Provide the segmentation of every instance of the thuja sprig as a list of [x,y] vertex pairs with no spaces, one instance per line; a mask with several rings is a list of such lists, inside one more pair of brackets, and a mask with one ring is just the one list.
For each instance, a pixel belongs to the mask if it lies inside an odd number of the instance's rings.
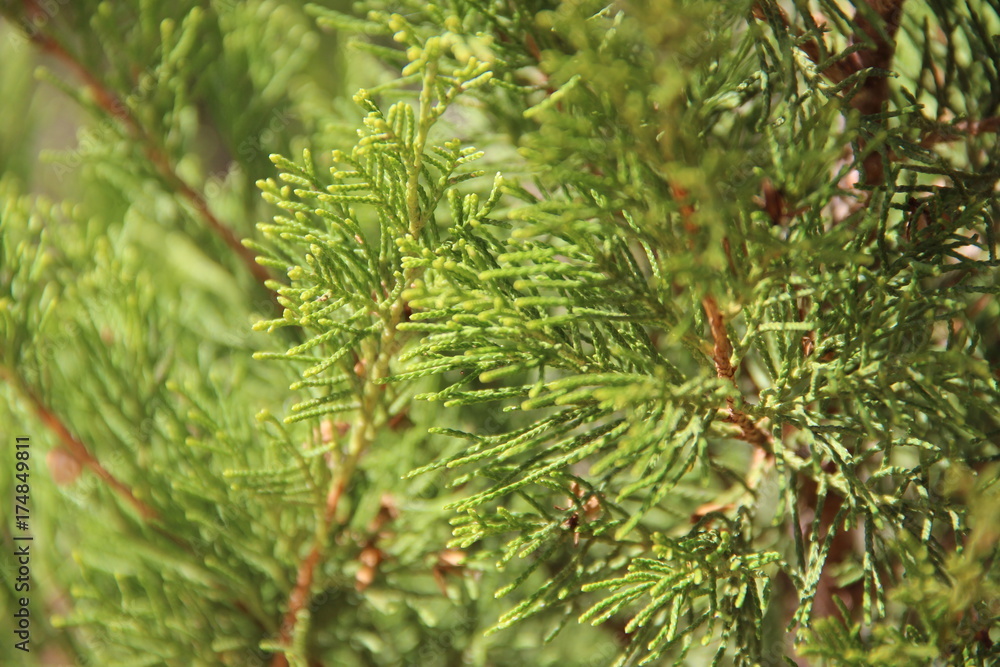
[[[570,484],[566,471],[596,459],[589,472],[601,497],[643,494],[641,506],[580,529],[594,539],[612,526],[621,540],[669,495],[716,474],[731,501],[692,508],[691,516],[723,521],[732,512],[753,511],[764,481],[780,479],[785,500],[777,521],[790,512],[796,564],[786,567],[802,596],[794,619],[805,625],[819,596],[829,596],[828,564],[843,560],[848,531],[863,530],[868,540],[861,558],[869,618],[884,613],[879,572],[888,565],[879,534],[905,522],[903,498],[884,493],[878,480],[915,477],[895,466],[877,467],[860,441],[884,438],[888,423],[923,432],[924,426],[878,396],[899,381],[920,395],[937,391],[888,361],[899,352],[893,330],[924,328],[928,321],[918,312],[902,315],[913,301],[898,292],[922,278],[908,272],[908,248],[891,245],[886,230],[895,221],[891,193],[900,170],[885,169],[889,157],[927,163],[906,167],[915,173],[955,174],[935,164],[938,158],[888,134],[893,118],[913,112],[913,107],[882,111],[891,102],[884,69],[891,66],[902,2],[860,3],[853,18],[825,2],[849,50],[832,61],[817,25],[806,19],[811,34],[790,39],[788,19],[771,3],[755,3],[748,29],[724,33],[739,44],[726,68],[693,69],[690,78],[671,87],[645,76],[665,55],[646,42],[635,16],[653,17],[640,2],[632,16],[581,2],[538,21],[569,38],[559,46],[583,52],[562,58],[552,51],[537,59],[559,76],[546,78],[545,97],[523,114],[542,125],[527,143],[544,181],[530,192],[509,181],[501,189],[530,205],[489,219],[456,202],[454,238],[421,261],[428,271],[404,293],[415,313],[401,328],[420,336],[387,384],[447,374],[460,379],[420,397],[458,408],[496,400],[510,415],[544,409],[554,413],[499,435],[438,429],[467,440],[460,452],[422,469],[469,467],[457,484],[479,475],[494,481],[488,490],[471,492],[452,506],[469,514],[456,531],[462,545],[511,533],[502,564],[516,551],[554,561],[564,534],[542,499]],[[687,120],[685,105],[711,104],[713,127],[729,99],[746,110],[728,117],[734,127],[763,129],[763,146],[773,157],[754,166],[807,193],[809,205],[796,209],[765,178],[763,210],[727,210],[693,174],[725,180],[728,171],[688,162],[699,142],[716,140],[710,127],[660,127],[676,114]],[[569,569],[548,580],[505,619],[504,625],[574,596],[571,585],[583,582]],[[756,448],[747,470],[736,471],[715,448],[733,437]],[[822,166],[798,169],[777,137],[789,129]],[[630,73],[637,88],[657,90],[657,104],[627,96],[630,88],[606,73]],[[762,534],[751,523],[733,524],[744,544],[762,549]],[[838,182],[859,168],[870,194],[842,190]],[[826,211],[840,196],[869,202],[867,211],[850,204],[845,215]],[[411,40],[428,28],[411,15],[404,34]],[[776,40],[762,40],[753,20],[768,20]],[[738,643],[753,653],[761,650],[752,630]],[[803,530],[798,506],[808,506],[814,521]],[[853,148],[852,162],[834,165],[848,146]],[[993,390],[976,382],[972,401]],[[761,618],[729,609],[733,619]],[[957,384],[945,384],[944,393],[962,392]],[[940,372],[939,358],[921,361]],[[838,223],[852,226],[854,234],[835,229]],[[750,71],[755,50],[760,71]],[[830,129],[845,114],[843,130]],[[656,554],[669,563],[672,551]]]
[[[864,590],[858,605],[871,621],[884,614],[885,535],[910,524],[908,498],[884,489],[889,480],[906,480],[929,493],[923,474],[941,455],[927,438],[927,423],[900,410],[903,393],[955,397],[965,385],[951,380],[932,388],[945,360],[970,350],[911,360],[930,375],[917,377],[900,365],[901,331],[924,330],[933,315],[960,306],[943,297],[930,310],[914,304],[918,281],[937,275],[910,263],[910,249],[888,230],[899,222],[892,196],[905,191],[889,158],[913,160],[912,173],[955,176],[932,155],[888,132],[912,107],[881,111],[891,101],[883,69],[891,65],[901,3],[862,4],[852,18],[827,3],[848,50],[835,58],[811,17],[800,33],[773,3],[755,3],[742,28],[725,16],[709,41],[735,45],[724,67],[711,67],[690,53],[677,68],[664,62],[671,48],[694,49],[676,22],[650,38],[655,14],[642,2],[625,12],[587,2],[540,14],[537,24],[550,30],[544,54],[530,32],[519,42],[483,3],[469,3],[468,12],[454,18],[436,4],[404,17],[373,12],[361,24],[318,9],[332,24],[392,36],[407,48],[402,75],[383,90],[416,85],[418,110],[395,106],[383,117],[374,92],[357,98],[368,113],[361,141],[328,186],[306,169],[282,164],[286,187],[268,186],[271,198],[296,216],[275,221],[276,243],[309,242],[308,268],[298,263],[281,295],[289,313],[265,326],[313,326],[318,335],[283,358],[312,364],[299,387],[329,390],[296,406],[289,420],[357,411],[348,452],[354,451],[382,395],[421,381],[434,388],[417,395],[465,415],[490,402],[513,421],[504,433],[449,426],[432,430],[464,440],[452,454],[413,472],[463,467],[454,484],[488,480],[456,500],[455,547],[488,546],[502,568],[518,557],[533,559],[500,593],[538,581],[496,626],[501,629],[554,607],[604,623],[631,613],[625,659],[654,660],[689,649],[695,634],[749,662],[762,655],[760,627],[774,569],[780,567],[800,593],[791,619],[802,628],[831,597],[829,566],[856,558]],[[524,105],[517,129],[541,178],[530,184],[499,178],[485,201],[454,188],[466,175],[451,175],[461,160],[474,158],[450,143],[427,151],[424,132],[476,77],[496,74],[503,85],[478,89],[500,119],[514,90]],[[749,201],[753,184],[730,177],[720,146],[727,132],[746,133],[760,154],[734,171],[757,174],[764,201]],[[774,534],[759,526],[758,503],[777,486],[781,500],[772,520],[792,533],[785,554],[774,548]],[[916,468],[878,463],[873,453],[898,446],[923,448],[930,460]],[[517,88],[505,67],[514,62],[541,66],[537,85]],[[717,541],[730,573],[702,568],[704,541]],[[974,381],[970,401],[980,409],[993,389]],[[312,225],[316,215],[339,225],[325,241]],[[839,183],[860,168],[867,194]],[[865,534],[865,546],[855,554],[845,543],[853,530]],[[691,581],[653,576],[692,565]],[[946,511],[926,510],[925,540]],[[787,133],[809,156],[789,156],[782,142]],[[604,587],[619,591],[593,606],[587,595]],[[373,45],[370,50],[395,63],[401,54]],[[715,202],[722,191],[738,193],[734,204]],[[975,205],[961,219],[979,227]],[[720,149],[705,163],[702,142]],[[364,244],[377,226],[378,248]],[[450,225],[436,224],[446,205]],[[476,69],[481,56],[493,69]]]
[[261,262],[278,267],[305,250],[305,262],[287,270],[289,284],[274,284],[286,313],[283,318],[259,323],[261,329],[294,325],[315,335],[283,354],[266,353],[257,357],[308,364],[294,389],[315,391],[314,397],[296,404],[286,421],[343,415],[351,420],[343,451],[334,452],[325,503],[318,509],[313,545],[298,569],[280,636],[271,648],[276,651],[275,665],[301,658],[301,639],[309,630],[308,598],[320,583],[317,573],[339,521],[338,510],[364,452],[377,440],[379,430],[390,421],[383,383],[406,337],[400,329],[409,307],[402,292],[424,273],[423,255],[436,244],[446,223],[437,219],[438,204],[466,180],[482,175],[465,167],[481,154],[455,140],[429,147],[430,130],[460,94],[490,82],[490,67],[470,56],[463,67],[442,71],[438,64],[444,45],[440,39],[430,39],[420,47],[410,47],[411,62],[404,70],[404,80],[418,73],[421,87],[416,107],[398,101],[384,114],[369,92],[359,91],[354,100],[366,112],[359,141],[350,152],[334,151],[330,180],[318,177],[311,154],[305,152],[301,166],[274,155],[284,186],[271,179],[259,183],[265,199],[290,213],[260,227],[277,251],[267,252]]

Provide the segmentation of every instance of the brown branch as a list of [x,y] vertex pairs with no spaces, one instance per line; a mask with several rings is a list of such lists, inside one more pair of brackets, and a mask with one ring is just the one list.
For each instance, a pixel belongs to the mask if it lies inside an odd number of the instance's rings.
[[[854,74],[868,68],[890,69],[895,49],[894,37],[899,27],[904,0],[859,0],[854,3],[864,2],[881,20],[873,24],[867,17],[868,12],[857,9],[852,20],[858,29],[852,37],[853,44],[870,44],[873,46],[861,49],[823,69],[822,74],[833,83],[839,83]],[[873,73],[866,77],[854,90],[848,104],[865,116],[880,113],[889,96],[889,85],[887,76]],[[864,157],[863,164],[865,176],[864,185],[875,186],[884,183],[884,170],[881,153],[876,152]],[[815,64],[819,64],[821,51],[816,41],[806,40],[799,46]],[[755,18],[766,21],[769,15],[758,1],[751,10]],[[776,7],[775,12],[786,29],[791,27],[785,12]],[[860,147],[864,149],[864,141],[859,141]]]
[[[702,298],[702,305],[708,319],[713,340],[713,359],[718,377],[729,380],[736,388],[735,370],[730,361],[733,349],[725,329],[723,316],[715,300],[710,294]],[[772,437],[757,426],[749,416],[737,407],[735,399],[731,396],[726,398],[728,415],[727,420],[740,428],[741,434],[740,438],[770,455],[773,451]]]
[[[856,33],[854,38],[857,43],[866,39],[874,43],[875,47],[858,51],[853,54],[857,71],[867,68],[889,69],[894,55],[895,47],[894,37],[898,29],[904,0],[865,0],[878,15],[882,22],[881,26],[871,24],[863,13],[859,9],[853,18],[864,35]],[[880,74],[874,74],[865,78],[857,91],[850,99],[850,105],[864,115],[880,114],[890,95],[888,78]],[[877,186],[882,184],[885,179],[882,155],[878,152],[873,152],[864,158],[864,183],[868,186]],[[864,142],[859,140],[859,146],[863,150]]]
[[[730,360],[733,349],[725,329],[724,318],[713,296],[707,295],[702,298],[702,307],[708,319],[713,342],[713,351],[712,356],[718,377],[730,381],[734,387],[738,389],[735,378],[735,370]],[[726,398],[727,406],[727,420],[740,428],[740,438],[767,453],[769,459],[773,454],[773,444],[771,435],[759,428],[747,414],[737,407],[735,399],[731,396]],[[693,219],[694,207],[689,200],[688,192],[682,187],[671,184],[671,192],[678,203],[683,225],[690,236],[697,232],[697,226]]]
[[[872,67],[887,69],[891,64],[895,46],[891,40],[898,29],[904,0],[861,0],[871,8],[882,20],[883,26],[874,25],[868,21],[864,11],[856,10],[853,20],[860,30],[852,35],[852,44],[868,42],[874,44],[874,48],[859,49],[848,56],[829,65],[822,70],[822,75],[835,84],[864,69]],[[800,42],[799,46],[814,64],[820,65],[822,51],[817,41],[809,39]],[[792,27],[783,8],[775,5],[772,9],[784,28],[791,31]],[[760,2],[756,2],[752,8],[752,14],[757,20],[768,21],[769,16]],[[796,29],[793,34],[802,40],[804,34]],[[880,102],[874,110],[864,113],[877,113],[880,109]],[[872,77],[877,80],[885,81],[885,77]],[[865,100],[857,103],[864,106]]]
[[145,521],[158,520],[160,515],[152,508],[137,498],[129,487],[112,475],[88,449],[82,441],[74,435],[59,417],[46,405],[35,391],[13,376],[13,372],[1,367],[0,372],[25,397],[40,420],[48,429],[54,433],[75,461],[81,466],[90,469],[116,493],[135,508]]
[[[90,91],[97,105],[112,118],[122,123],[130,134],[142,144],[145,154],[160,175],[204,220],[213,233],[223,241],[238,257],[250,273],[271,295],[272,300],[277,304],[277,295],[266,285],[266,281],[271,279],[271,275],[265,267],[257,263],[254,252],[243,245],[238,235],[212,213],[205,199],[179,176],[167,156],[156,144],[134,117],[130,115],[126,106],[117,95],[70,53],[53,37],[40,31],[28,36],[41,50],[64,64],[79,78]],[[42,11],[34,1],[26,1],[25,5],[29,15]]]
[[966,136],[974,137],[983,134],[1000,132],[1000,117],[991,117],[979,121],[971,120],[958,121],[953,125],[941,128],[925,136],[921,141],[921,147],[930,148],[937,144],[953,141]]
[[[289,596],[288,607],[279,632],[279,643],[286,645],[290,642],[299,613],[308,606],[311,596],[310,592],[315,576],[315,570],[322,557],[322,548],[325,543],[329,531],[335,519],[340,500],[346,485],[346,480],[340,476],[331,486],[328,492],[322,523],[313,547],[300,564],[297,573],[295,586]],[[288,667],[289,663],[284,652],[274,653],[271,664],[272,667]]]

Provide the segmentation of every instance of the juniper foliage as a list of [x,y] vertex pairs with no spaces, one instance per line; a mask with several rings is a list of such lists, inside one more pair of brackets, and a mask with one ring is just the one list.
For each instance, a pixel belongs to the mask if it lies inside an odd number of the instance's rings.
[[[1000,4],[995,0],[661,1],[369,0],[357,6],[262,2],[3,4],[8,29],[0,86],[15,103],[3,119],[1,363],[12,422],[36,441],[31,480],[36,546],[33,641],[68,662],[111,664],[713,664],[990,665],[998,658],[997,488],[1000,392],[997,263]],[[28,97],[30,59],[41,56],[55,69],[41,72],[91,114],[75,148],[33,165]],[[5,605],[17,599],[5,564]],[[5,644],[2,659],[25,657]]]

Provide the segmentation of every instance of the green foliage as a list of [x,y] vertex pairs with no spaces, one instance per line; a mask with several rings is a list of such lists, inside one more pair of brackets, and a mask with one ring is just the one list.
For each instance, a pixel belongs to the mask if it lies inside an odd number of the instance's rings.
[[967,470],[956,469],[948,473],[943,488],[948,495],[961,497],[972,505],[969,521],[971,528],[965,547],[947,555],[943,562],[913,535],[902,531],[898,543],[891,545],[899,559],[907,565],[906,576],[890,594],[890,602],[912,611],[910,619],[900,628],[896,621],[885,618],[874,624],[868,637],[862,638],[858,624],[849,629],[833,617],[817,622],[811,633],[822,640],[810,643],[803,654],[826,659],[835,664],[900,666],[946,660],[951,664],[990,664],[995,657],[989,623],[982,615],[996,616],[998,595],[995,557],[998,523],[995,507],[997,502],[996,473],[978,480]]
[[[990,665],[999,641],[996,501],[1000,342],[997,325],[998,42],[1000,5],[994,0],[943,2],[540,2],[370,0],[355,7],[272,2],[66,5],[28,33],[64,70],[47,75],[96,117],[76,151],[52,156],[56,173],[73,175],[46,204],[11,117],[0,130],[0,147],[12,146],[3,181],[0,371],[9,383],[10,415],[48,451],[50,475],[35,471],[37,531],[52,547],[38,564],[38,640],[75,659],[110,664],[715,664]],[[4,16],[23,25],[27,5],[4,3]],[[0,78],[0,89],[19,91],[26,85],[17,73]],[[73,568],[56,562],[72,549]]]

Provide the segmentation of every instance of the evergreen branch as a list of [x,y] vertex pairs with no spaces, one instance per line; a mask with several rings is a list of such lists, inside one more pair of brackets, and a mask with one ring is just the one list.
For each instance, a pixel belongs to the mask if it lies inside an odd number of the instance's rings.
[[[267,269],[256,261],[256,253],[244,245],[240,237],[211,211],[205,198],[180,177],[169,158],[127,108],[121,99],[78,59],[73,55],[54,37],[40,30],[26,36],[43,52],[54,57],[72,70],[90,91],[96,103],[110,118],[123,124],[131,136],[140,143],[147,158],[167,184],[175,190],[201,217],[211,230],[239,259],[253,278],[269,293],[274,304],[280,308],[276,292],[266,283],[273,278]],[[26,11],[31,20],[38,20],[42,26],[48,21],[48,15],[38,5],[38,0],[24,0]]]
[[[167,529],[159,512],[135,496],[131,488],[107,470],[80,439],[74,434],[60,417],[45,403],[34,389],[28,386],[12,370],[0,365],[0,375],[25,397],[40,420],[61,442],[70,456],[81,466],[90,470],[116,494],[133,507],[145,522],[149,522],[155,531],[182,549],[189,557],[196,558],[197,551],[189,541],[175,534]],[[252,620],[262,632],[266,627],[266,618],[262,618],[259,605],[250,606],[241,599],[229,599],[228,603]],[[214,581],[211,586],[221,589],[221,585]]]
[[[362,358],[376,358],[365,380],[361,393],[361,402],[357,409],[357,415],[350,429],[350,438],[346,456],[336,462],[336,470],[328,491],[322,516],[318,521],[312,549],[298,566],[295,585],[290,594],[285,615],[280,630],[278,646],[290,646],[295,636],[304,634],[305,629],[299,627],[300,616],[308,607],[312,594],[316,568],[324,558],[337,517],[339,503],[350,483],[361,457],[373,441],[379,425],[375,417],[383,389],[381,379],[387,376],[390,363],[393,357],[395,333],[405,311],[405,301],[398,297],[390,308],[386,329],[377,343],[367,339],[362,345],[369,353]],[[289,663],[285,652],[276,652],[272,660],[271,667],[287,667]]]
[[[303,374],[313,376],[325,370],[355,346],[361,346],[354,372],[363,378],[356,401],[347,405],[356,411],[345,456],[337,461],[322,516],[318,518],[311,550],[298,567],[295,586],[291,592],[271,667],[287,666],[289,650],[294,651],[308,630],[308,606],[315,583],[317,566],[325,559],[340,500],[350,485],[359,461],[374,441],[379,427],[396,425],[405,413],[379,417],[391,363],[397,358],[401,326],[410,311],[403,291],[425,271],[421,263],[406,263],[391,246],[420,240],[446,185],[455,185],[458,181],[450,177],[456,166],[479,157],[475,152],[460,148],[457,142],[448,142],[446,150],[436,149],[447,165],[434,157],[426,162],[442,172],[438,187],[428,194],[420,181],[429,175],[424,163],[428,132],[447,107],[464,89],[482,85],[490,79],[486,67],[472,59],[443,92],[436,64],[442,49],[438,39],[430,39],[410,68],[425,67],[416,120],[409,105],[394,105],[385,118],[366,91],[359,92],[354,100],[369,112],[365,120],[369,132],[349,156],[337,151],[334,158],[352,165],[354,172],[333,172],[337,185],[327,192],[344,191],[343,179],[362,177],[365,182],[346,186],[352,191],[368,190],[388,179],[390,190],[397,184],[399,161],[396,151],[404,151],[408,159],[402,160],[404,190],[387,198],[376,191],[370,195],[350,195],[351,201],[370,204],[378,210],[383,248],[377,261],[353,222],[354,212],[344,215],[347,199],[327,196],[315,197],[334,210],[315,210],[329,225],[343,226],[368,255],[368,267],[340,247],[337,237],[322,238],[304,228],[296,232],[309,242],[313,258],[340,262],[347,259],[358,265],[360,282],[371,287],[381,274],[382,301],[374,291],[370,301],[359,302],[352,320],[374,315],[375,323],[351,337],[335,354]],[[294,191],[301,198],[309,198],[321,188],[312,176],[277,155],[272,160],[293,173],[282,180],[309,187]],[[287,188],[278,190],[272,183],[261,183],[269,200],[297,213],[301,222],[312,207],[287,200]],[[343,327],[334,326],[291,352],[297,354],[334,337]],[[371,543],[362,551],[363,565],[374,575],[379,553]],[[333,269],[323,278],[329,280],[350,275],[351,271]],[[390,244],[390,233],[405,235],[399,244]],[[298,291],[298,300],[305,301],[303,290],[288,289],[283,294]],[[301,417],[313,417],[325,411],[320,408]],[[318,241],[330,243],[325,254]],[[390,261],[399,263],[401,269],[385,265]],[[357,294],[343,286],[345,296]],[[289,274],[294,278],[302,273],[297,270]],[[387,273],[393,278],[390,289]]]
[[0,374],[23,395],[41,421],[59,440],[78,464],[91,470],[118,495],[135,509],[144,520],[157,522],[161,519],[158,512],[135,496],[131,488],[119,480],[107,470],[80,439],[76,437],[59,417],[46,405],[38,394],[18,377],[13,370],[0,365]]
[[[714,297],[709,294],[702,298],[702,306],[708,320],[713,340],[713,360],[718,377],[729,382],[738,390],[735,378],[735,370],[731,363],[733,348],[726,331],[723,316]],[[773,458],[773,439],[771,435],[757,426],[751,418],[737,406],[735,398],[729,395],[726,399],[728,413],[727,420],[739,427],[741,439],[753,445],[766,453],[769,460]],[[697,230],[697,226],[692,219],[695,210],[685,189],[674,184],[671,189],[676,200],[679,204],[682,222],[689,235],[693,235]]]
[[[451,664],[485,655],[494,663],[765,665],[812,658],[864,667],[905,667],[926,660],[986,665],[995,657],[997,423],[996,151],[1000,0],[904,5],[903,0],[751,0],[736,5],[698,1],[404,0],[359,2],[363,20],[310,5],[321,26],[375,36],[366,49],[391,71],[361,72],[372,60],[351,59],[351,74],[384,82],[356,95],[364,118],[355,124],[308,89],[342,79],[323,62],[302,70],[295,90],[268,64],[313,52],[285,26],[305,26],[300,3],[140,3],[141,7],[10,0],[5,7],[63,11],[54,34],[90,71],[61,66],[78,86],[55,83],[103,119],[125,100],[136,117],[109,120],[115,132],[91,175],[130,211],[122,227],[76,224],[55,244],[48,206],[33,196],[0,200],[0,315],[5,363],[39,394],[78,440],[99,445],[105,433],[149,490],[134,488],[186,542],[178,550],[110,483],[90,473],[104,502],[85,507],[78,572],[55,573],[74,599],[72,658],[104,664],[188,664],[249,664],[264,652],[273,665],[398,664]],[[241,137],[249,117],[233,73],[253,80],[247,90],[303,114],[299,145],[353,148],[295,162],[272,154],[276,177],[259,182],[265,201],[284,209],[261,229],[258,264],[274,273],[284,316],[257,323],[256,330],[300,329],[257,357],[292,363],[244,365],[255,342],[218,339],[214,303],[170,300],[197,270],[198,250],[150,225],[183,207],[196,223],[205,215],[164,171],[186,174],[173,147],[204,128]],[[154,62],[162,96],[138,106],[123,97],[131,61]],[[59,482],[55,466],[75,456],[57,439],[49,463],[65,501],[91,491]],[[225,277],[221,312],[243,315],[246,295]],[[127,269],[170,252],[171,264],[151,281]],[[498,176],[490,193],[467,163],[482,158]],[[161,390],[166,376],[184,383],[187,411]],[[71,219],[87,220],[106,193],[97,187]],[[168,207],[147,206],[148,176],[161,183]],[[397,500],[419,508],[394,525]],[[0,147],[22,126],[0,122]],[[227,254],[205,222],[197,235]],[[67,529],[42,512],[39,530]],[[159,145],[166,167],[151,158],[143,143]],[[245,417],[256,404],[258,442]],[[586,622],[614,631],[615,647]],[[122,38],[108,32],[138,17]],[[482,587],[506,597],[501,610]]]

